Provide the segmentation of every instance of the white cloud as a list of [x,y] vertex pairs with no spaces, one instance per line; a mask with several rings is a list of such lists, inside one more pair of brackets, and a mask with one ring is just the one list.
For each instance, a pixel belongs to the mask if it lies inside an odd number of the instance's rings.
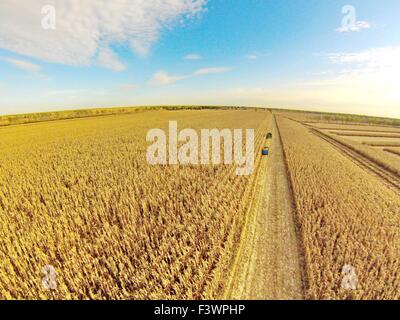
[[333,108],[342,107],[344,112],[348,112],[376,114],[389,115],[399,114],[398,108],[400,105],[400,46],[393,47],[373,48],[357,52],[345,52],[331,53],[324,56],[330,61],[332,69],[325,74],[316,75],[318,78],[293,84],[291,88],[287,88],[288,96],[297,96],[299,102],[303,101],[316,106],[318,105],[333,106]]
[[346,68],[341,70],[341,74],[349,74],[363,76],[372,76],[376,78],[385,78],[385,82],[390,81],[398,81],[400,78],[400,46],[396,46],[392,47],[373,48],[359,52],[347,53],[343,52],[339,53],[331,53],[327,55],[328,59],[334,64],[343,66]]
[[359,32],[366,29],[370,29],[371,28],[371,24],[369,22],[365,21],[357,21],[355,24],[341,27],[336,29],[336,31],[342,33],[355,32]]
[[152,85],[156,85],[161,86],[171,84],[184,79],[188,77],[186,76],[170,75],[167,73],[163,71],[160,71],[155,74],[149,82]]
[[254,86],[235,88],[228,90],[215,90],[212,94],[204,95],[202,103],[216,103],[221,100],[225,104],[252,105],[258,105],[291,108],[312,109],[318,111],[324,111],[365,114],[400,117],[400,46],[394,47],[373,48],[357,52],[339,52],[327,54],[322,56],[330,62],[329,71],[316,74],[309,80],[299,79],[294,83],[287,83],[271,82],[271,84],[260,87]]
[[189,54],[184,57],[185,60],[199,60],[203,58],[198,54],[192,53],[193,54]]
[[119,60],[115,53],[110,49],[108,48],[104,48],[99,51],[98,60],[99,64],[104,67],[114,71],[120,72],[125,70],[126,69],[125,65],[121,62]]
[[224,67],[216,67],[212,68],[207,68],[199,69],[192,73],[193,74],[183,75],[171,75],[164,71],[160,71],[153,75],[154,76],[150,79],[149,84],[154,85],[166,85],[171,84],[184,79],[200,76],[212,74],[224,73],[229,71],[233,69],[232,68]]
[[232,68],[228,67],[215,67],[211,68],[203,68],[196,71],[195,71],[194,75],[202,75],[213,74],[224,73],[228,72],[232,70]]
[[[116,1],[102,0],[93,1],[85,0],[42,0],[28,1],[0,0],[0,48],[48,62],[82,66],[91,65],[100,49],[110,48],[112,44],[128,44],[134,52],[140,55],[146,55],[163,30],[171,27],[179,21],[187,21],[205,10],[207,0],[120,0]],[[53,5],[56,10],[56,30],[43,30],[41,23],[43,16],[41,10],[44,5]],[[123,69],[117,58],[106,59],[112,56],[106,52],[105,66],[114,69]]]
[[24,60],[12,58],[5,58],[5,62],[6,61],[11,64],[20,69],[30,72],[39,72],[41,69],[42,68],[38,65]]

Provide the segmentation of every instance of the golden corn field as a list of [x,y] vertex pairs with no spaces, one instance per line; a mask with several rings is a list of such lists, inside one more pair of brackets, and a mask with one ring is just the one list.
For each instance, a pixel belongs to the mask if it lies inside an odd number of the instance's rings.
[[[271,119],[270,112],[238,111],[156,111],[137,114],[42,123],[1,128],[0,189],[0,297],[5,298],[109,299],[212,298],[220,292],[224,275],[234,253],[233,246],[240,235],[240,227],[244,219],[252,181],[251,176],[235,176],[233,166],[149,166],[146,161],[146,133],[149,128],[166,128],[170,119],[176,119],[181,127],[202,128],[257,128],[256,144],[260,144]],[[51,264],[57,271],[58,290],[54,292],[43,290],[41,280],[41,268]]]
[[[313,134],[300,124],[284,118],[279,118],[279,124],[285,147],[289,170],[295,194],[298,222],[300,226],[305,259],[305,271],[307,275],[307,296],[312,299],[400,299],[400,198],[398,192],[391,190],[349,159]],[[357,290],[348,291],[341,288],[341,278],[337,276],[346,264],[352,265],[357,271]]]
[[[130,109],[82,111],[75,113],[0,117],[0,298],[5,299],[273,299],[400,299],[400,152],[397,147],[400,128],[386,123],[360,123],[361,118],[348,119],[344,117],[250,108],[144,108],[132,113]],[[146,158],[148,129],[158,128],[168,131],[168,121],[176,120],[180,129],[192,128],[199,132],[203,128],[255,129],[255,171],[249,176],[235,175],[235,165],[150,165]],[[52,266],[56,272],[56,289],[43,287],[44,266]],[[354,272],[354,289],[343,286],[344,266],[350,266]],[[260,154],[267,146],[270,152],[267,157]],[[386,138],[395,139],[387,146]],[[265,138],[270,131],[272,139]]]

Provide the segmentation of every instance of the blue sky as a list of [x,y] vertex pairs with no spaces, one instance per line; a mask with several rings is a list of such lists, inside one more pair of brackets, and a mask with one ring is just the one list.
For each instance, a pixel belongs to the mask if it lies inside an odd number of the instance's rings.
[[[130,105],[188,104],[239,105],[281,107],[400,117],[400,18],[400,2],[396,0],[323,1],[319,0],[169,0],[63,1],[34,1],[30,4],[18,4],[11,0],[2,0],[0,4],[0,114],[94,107]],[[354,11],[341,12],[345,5],[351,5]],[[353,13],[355,20],[344,20]],[[44,6],[50,4],[52,8],[42,11]]]

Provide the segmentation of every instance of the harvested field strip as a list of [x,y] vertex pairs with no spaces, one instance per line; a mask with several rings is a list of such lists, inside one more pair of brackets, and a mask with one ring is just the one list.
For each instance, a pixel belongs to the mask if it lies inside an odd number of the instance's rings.
[[400,129],[396,130],[395,130],[392,128],[388,128],[387,130],[375,128],[367,127],[365,129],[363,128],[352,128],[332,127],[321,127],[304,124],[310,127],[314,127],[314,128],[322,130],[337,131],[345,131],[364,132],[368,132],[385,133],[400,134]]
[[[400,199],[398,193],[390,189],[378,179],[356,164],[340,150],[336,149],[333,145],[313,134],[302,125],[278,116],[278,124],[281,133],[294,192],[298,218],[300,224],[305,253],[305,264],[307,280],[307,298],[312,299],[400,299],[400,262],[399,258],[400,246]],[[341,285],[344,278],[342,271],[345,265],[351,265],[357,277],[356,290],[345,290]]]
[[400,150],[388,148],[383,149],[384,151],[400,156]]
[[400,139],[396,137],[371,137],[373,136],[366,137],[348,136],[345,138],[354,140],[354,139],[358,140],[362,140],[363,142],[370,143],[393,143],[395,144],[400,143]]
[[346,124],[324,123],[312,123],[301,121],[299,121],[295,119],[291,119],[291,120],[299,122],[307,126],[311,126],[320,129],[327,130],[331,130],[362,131],[383,132],[387,132],[400,133],[400,127],[398,126],[382,126],[370,124],[360,125],[362,124],[349,124],[351,123]]
[[400,176],[400,162],[397,156],[383,151],[383,147],[378,147],[380,146],[375,147],[363,144],[357,141],[351,140],[347,138],[325,133],[321,130],[317,130],[329,136],[335,140],[347,146],[379,164],[379,165]]
[[370,144],[377,143],[380,145],[381,143],[386,144],[395,144],[400,143],[400,139],[399,138],[385,137],[377,137],[367,136],[369,137],[363,136],[364,137],[356,136],[345,136],[335,135],[338,137],[342,137],[347,140],[360,142],[361,143]]
[[391,130],[368,129],[362,130],[364,129],[360,129],[334,128],[323,128],[311,126],[308,127],[313,127],[320,130],[328,131],[332,131],[333,133],[342,132],[358,132],[363,133],[365,132],[370,133],[395,134],[400,134],[400,129],[399,131]]
[[386,142],[388,141],[383,142],[367,141],[363,141],[362,144],[371,146],[376,147],[400,147],[400,142]]
[[[314,127],[304,122],[301,122],[294,119],[286,118],[294,122],[313,130],[316,130],[329,137],[356,151],[366,157],[377,163],[382,167],[392,172],[398,176],[400,176],[400,162],[397,156],[383,151],[383,147],[376,146],[376,150],[371,146],[363,144],[358,141],[339,136],[331,133],[327,134],[325,129]],[[379,151],[377,148],[380,148]]]
[[359,137],[368,137],[387,138],[400,138],[400,134],[396,134],[390,133],[386,134],[380,133],[371,132],[361,133],[347,133],[332,131],[329,132],[340,136]]
[[400,192],[400,177],[396,174],[387,169],[380,164],[369,158],[365,156],[356,150],[350,147],[315,129],[311,129],[311,132],[333,145],[334,147],[343,152],[343,154],[351,159],[358,165],[374,174],[378,177],[382,179],[387,184],[392,187],[395,191]]

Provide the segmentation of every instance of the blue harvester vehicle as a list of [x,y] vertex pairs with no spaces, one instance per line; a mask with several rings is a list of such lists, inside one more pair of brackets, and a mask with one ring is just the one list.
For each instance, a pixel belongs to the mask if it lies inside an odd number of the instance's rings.
[[264,156],[269,155],[269,147],[264,147],[262,150],[262,155]]

